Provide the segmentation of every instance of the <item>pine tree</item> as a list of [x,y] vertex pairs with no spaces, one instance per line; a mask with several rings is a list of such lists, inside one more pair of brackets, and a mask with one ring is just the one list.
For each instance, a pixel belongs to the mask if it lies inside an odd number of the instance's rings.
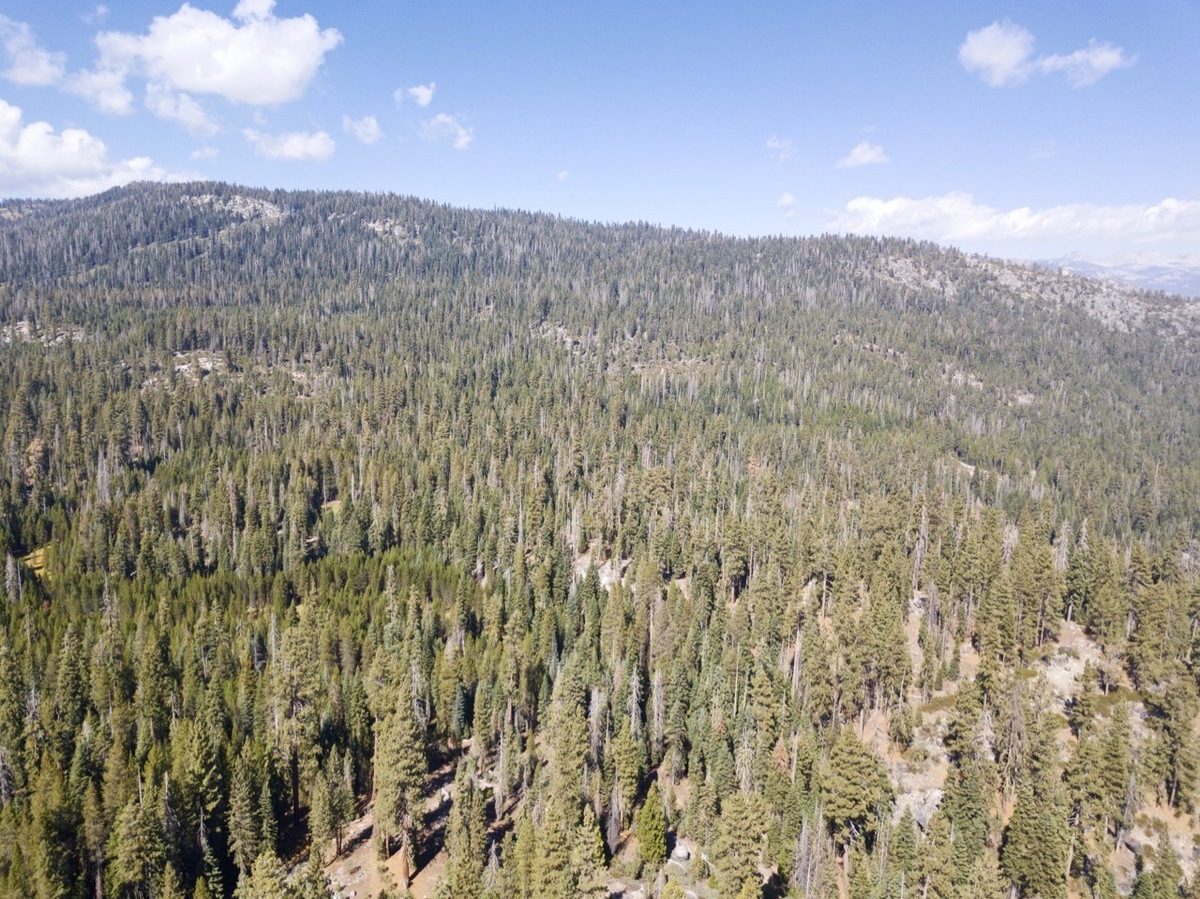
[[630,732],[627,722],[623,720],[616,736],[609,744],[614,774],[614,794],[619,794],[619,807],[621,811],[619,818],[619,828],[624,828],[628,823],[632,815],[636,798],[640,790],[640,783],[643,767],[643,760],[638,744]]
[[663,810],[662,799],[656,783],[652,783],[648,791],[643,804],[637,815],[637,835],[640,858],[653,868],[665,861],[667,852],[666,835],[667,824]]
[[665,886],[660,899],[686,899],[687,893],[681,885],[676,880],[669,880]]
[[532,818],[531,811],[528,804],[523,807],[513,830],[506,840],[503,856],[504,860],[502,871],[503,888],[500,892],[504,896],[519,899],[529,899],[533,896],[535,871],[538,856],[537,835]]
[[109,862],[108,871],[110,892],[135,899],[151,899],[156,895],[167,861],[166,846],[161,823],[152,803],[134,800],[124,807],[114,823],[108,849]]
[[283,866],[273,852],[264,851],[254,862],[251,872],[242,876],[235,892],[235,899],[293,899],[285,881]]
[[981,762],[971,761],[950,773],[954,779],[943,804],[954,831],[952,862],[955,884],[964,884],[971,873],[977,860],[985,851],[988,832],[988,810],[980,770]]
[[922,895],[928,899],[951,899],[955,894],[954,884],[956,875],[953,858],[954,846],[951,837],[951,828],[949,820],[940,807],[931,818],[927,835],[921,847],[916,873],[921,885]]
[[443,880],[448,896],[452,899],[477,899],[483,895],[486,846],[486,824],[483,800],[465,766],[461,766],[456,776],[453,803],[450,810],[446,833],[447,860]]
[[902,872],[912,875],[918,856],[916,826],[910,806],[905,806],[904,811],[892,831],[889,846],[889,861]]
[[967,899],[1004,899],[1007,893],[1005,889],[997,858],[993,852],[986,852],[977,858],[966,882],[968,886]]
[[1067,892],[1067,861],[1070,842],[1066,810],[1059,796],[1053,791],[1042,791],[1038,795],[1028,777],[1018,783],[1017,797],[1012,817],[1005,832],[1000,859],[1004,875],[1026,896],[1037,896],[1043,899],[1065,899]]
[[582,899],[605,899],[608,895],[608,875],[604,851],[604,843],[596,817],[590,805],[585,805],[581,824],[576,828],[570,854],[571,864],[576,883],[577,893]]
[[1165,833],[1160,834],[1154,856],[1154,863],[1152,867],[1143,866],[1134,882],[1131,899],[1180,899],[1183,874],[1175,853]]
[[570,861],[572,829],[569,824],[570,817],[557,797],[551,797],[546,805],[543,824],[536,831],[536,851],[532,870],[531,899],[572,899],[576,894],[575,876]]
[[270,777],[265,777],[259,792],[258,803],[258,819],[260,827],[258,846],[258,853],[267,852],[273,854],[278,850],[278,821]]
[[757,888],[759,884],[757,865],[759,860],[761,841],[766,829],[766,818],[763,800],[756,793],[745,794],[736,792],[726,797],[721,804],[714,858],[720,861],[714,865],[717,869],[721,895],[737,896],[748,883]]
[[[1101,738],[1100,758],[1095,776],[1099,782],[1102,799],[1102,809],[1106,819],[1106,827],[1118,840],[1123,829],[1132,823],[1127,817],[1127,801],[1130,779],[1133,775],[1132,731],[1128,704],[1122,703],[1114,708],[1108,725]],[[1137,812],[1135,807],[1130,812]]]
[[257,787],[254,780],[253,764],[247,746],[239,755],[235,765],[231,789],[228,828],[229,827],[230,846],[236,866],[243,874],[250,871],[259,851],[261,833]]
[[890,797],[890,787],[885,770],[873,751],[857,738],[850,727],[843,727],[838,733],[824,769],[821,786],[825,814],[835,841],[843,847],[843,854],[852,842],[873,835],[877,824],[876,809]]
[[550,738],[553,750],[552,755],[551,786],[555,795],[562,802],[569,817],[575,817],[577,808],[583,803],[582,785],[585,763],[588,753],[588,732],[583,710],[584,688],[573,665],[561,672],[555,683],[550,712]]
[[328,846],[333,837],[333,823],[331,814],[329,788],[327,779],[322,775],[315,779],[310,793],[308,823],[310,833],[312,864],[324,865]]
[[390,855],[392,838],[399,836],[401,844],[401,879],[403,888],[407,889],[415,856],[415,843],[421,827],[423,812],[423,792],[427,766],[423,744],[413,713],[411,689],[407,680],[401,677],[395,710],[377,725],[375,778],[376,794],[376,825],[384,842],[385,851]]

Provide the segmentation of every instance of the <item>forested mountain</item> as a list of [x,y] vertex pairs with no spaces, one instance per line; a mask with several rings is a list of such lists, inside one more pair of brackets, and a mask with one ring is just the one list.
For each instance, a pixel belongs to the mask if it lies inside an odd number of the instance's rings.
[[323,896],[322,864],[335,874],[368,823],[372,887],[451,897],[601,896],[623,884],[667,895],[896,897],[1117,895],[1166,899],[1189,887],[1200,774],[1196,642],[1200,610],[1200,346],[1196,305],[906,241],[842,237],[746,239],[642,225],[592,225],[529,213],[466,211],[389,195],[281,192],[189,183],[131,186],[79,201],[0,204],[0,550],[6,561],[0,616],[0,894],[16,896]]

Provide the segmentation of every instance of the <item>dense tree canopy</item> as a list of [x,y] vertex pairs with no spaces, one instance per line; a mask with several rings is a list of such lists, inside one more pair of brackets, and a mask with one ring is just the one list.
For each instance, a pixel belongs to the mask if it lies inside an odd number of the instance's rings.
[[[1184,879],[1168,843],[1149,849],[1134,887],[1128,854],[1141,807],[1195,811],[1199,791],[1196,526],[1200,525],[1200,370],[1195,337],[1175,300],[1138,294],[1137,317],[1111,329],[1078,281],[918,243],[860,238],[742,239],[642,225],[600,226],[514,212],[472,212],[392,196],[275,192],[197,185],[135,185],[81,201],[0,205],[0,896],[310,896],[324,890],[316,868],[341,854],[348,821],[368,809],[382,856],[400,852],[404,880],[444,849],[446,896],[604,896],[609,872],[655,876],[677,840],[697,851],[686,874],[730,894],[910,895],[1067,896],[1069,880],[1108,897],[1121,877],[1137,896],[1164,897]],[[1066,634],[1089,656],[1068,696],[1039,677]],[[906,772],[944,760],[939,808],[917,817]],[[454,778],[441,822],[431,776]]]

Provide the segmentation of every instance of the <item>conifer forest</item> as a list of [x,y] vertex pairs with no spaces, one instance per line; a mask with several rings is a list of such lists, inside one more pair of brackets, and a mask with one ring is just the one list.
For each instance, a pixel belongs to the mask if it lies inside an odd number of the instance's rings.
[[639,224],[588,224],[547,215],[458,209],[396,195],[275,191],[196,183],[121,187],[85,200],[0,202],[0,898],[70,899],[395,897],[483,899],[819,897],[823,899],[1196,899],[1200,883],[1200,305],[911,241],[855,237],[743,238]]

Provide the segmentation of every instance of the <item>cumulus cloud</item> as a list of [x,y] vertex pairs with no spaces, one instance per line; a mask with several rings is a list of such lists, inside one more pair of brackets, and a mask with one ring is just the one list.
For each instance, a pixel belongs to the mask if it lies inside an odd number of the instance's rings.
[[782,209],[785,217],[789,219],[793,218],[796,212],[796,198],[792,193],[784,191],[776,201],[776,205]]
[[995,87],[1011,86],[1025,81],[1035,74],[1063,74],[1073,87],[1090,86],[1112,71],[1131,66],[1136,62],[1136,56],[1127,55],[1122,48],[1092,40],[1088,46],[1069,54],[1034,57],[1034,35],[1024,27],[1006,20],[995,22],[981,29],[969,33],[959,49],[958,59],[967,71],[978,75],[985,83]]
[[347,115],[343,117],[343,128],[345,132],[351,134],[360,142],[366,144],[373,144],[382,138],[383,133],[375,117],[368,115],[356,120]]
[[456,116],[441,113],[422,123],[420,135],[423,140],[430,143],[449,143],[457,150],[467,150],[473,140],[473,129],[463,125]]
[[47,51],[38,44],[29,26],[0,15],[0,38],[8,64],[2,74],[8,80],[18,84],[33,86],[47,86],[59,83],[64,78],[66,57],[64,53]]
[[323,131],[313,132],[290,132],[278,134],[267,134],[251,129],[244,129],[243,134],[259,155],[268,159],[294,161],[325,161],[335,152],[336,144],[329,134]]
[[240,0],[231,20],[184,3],[173,15],[155,17],[144,35],[111,31],[96,36],[99,58],[94,68],[74,75],[68,82],[68,89],[89,99],[106,112],[126,113],[131,111],[131,96],[124,84],[129,77],[142,76],[153,86],[178,94],[209,94],[247,105],[272,105],[295,100],[304,93],[328,53],[343,40],[337,29],[322,29],[310,14],[284,19],[274,16],[274,0]]
[[88,100],[105,113],[116,115],[127,115],[133,112],[133,93],[125,86],[126,72],[116,68],[97,68],[97,69],[75,73],[66,80],[66,89]]
[[977,241],[1066,239],[1200,242],[1200,200],[1165,199],[1157,203],[1115,206],[1081,203],[1059,205],[1040,210],[1023,207],[1005,211],[977,202],[969,193],[955,192],[940,196],[921,198],[900,197],[888,200],[870,197],[855,198],[829,223],[832,230],[856,233],[905,236],[943,241]]
[[410,98],[421,108],[427,107],[431,104],[436,88],[436,82],[431,82],[427,85],[417,85],[406,88],[398,88],[393,92],[393,97],[397,105],[404,104],[406,97]]
[[105,143],[86,131],[68,128],[58,132],[46,121],[23,123],[23,110],[0,99],[0,194],[10,196],[68,197],[83,196],[137,180],[166,180],[169,174],[145,157],[117,160],[110,159]]
[[779,161],[785,161],[794,157],[795,153],[795,146],[793,140],[772,135],[766,140],[765,145],[769,155],[773,158]]
[[969,33],[959,49],[958,57],[960,62],[967,71],[979,75],[984,82],[992,86],[1004,86],[1017,83],[1026,79],[1031,72],[1030,59],[1033,53],[1034,35],[1026,29],[1009,21],[997,21],[986,27]]
[[876,165],[888,163],[889,159],[882,147],[879,145],[864,141],[855,146],[846,156],[839,159],[835,165],[839,168],[854,168],[869,165]]
[[192,135],[198,137],[211,137],[219,130],[216,124],[196,101],[186,93],[175,92],[158,82],[152,82],[147,85],[146,98],[146,108],[161,118],[176,121]]

